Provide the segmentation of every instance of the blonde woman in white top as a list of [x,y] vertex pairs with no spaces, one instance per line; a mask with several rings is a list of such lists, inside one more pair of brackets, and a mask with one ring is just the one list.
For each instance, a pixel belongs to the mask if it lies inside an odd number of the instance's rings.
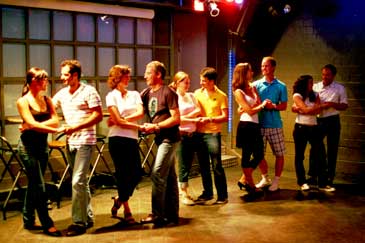
[[293,111],[297,113],[293,134],[295,146],[295,167],[297,179],[297,183],[302,191],[305,191],[311,189],[307,182],[305,174],[305,170],[303,162],[304,160],[304,155],[307,143],[309,142],[311,146],[311,152],[315,160],[316,169],[319,179],[318,183],[320,188],[326,186],[326,180],[324,162],[324,155],[319,148],[320,142],[319,129],[317,125],[317,115],[320,112],[321,108],[319,96],[313,90],[313,78],[309,75],[301,75],[296,81],[293,86]]
[[242,157],[241,166],[243,171],[243,175],[238,182],[240,189],[245,188],[251,196],[260,191],[256,187],[252,175],[253,171],[264,157],[264,147],[258,119],[258,112],[261,111],[267,102],[266,100],[262,103],[255,87],[251,83],[253,76],[253,72],[250,63],[238,63],[235,68],[233,74],[232,88],[234,93],[235,100],[239,106],[240,120],[237,129],[236,145],[238,148],[242,148]]
[[195,138],[196,124],[199,118],[197,118],[200,114],[200,109],[198,104],[192,92],[188,92],[190,85],[190,80],[189,75],[184,72],[180,71],[175,74],[172,82],[169,86],[174,89],[178,95],[178,100],[180,116],[180,124],[179,128],[181,137],[181,141],[177,150],[177,155],[179,163],[179,187],[182,194],[182,203],[186,205],[195,205],[193,198],[189,195],[188,190],[188,179],[194,156],[196,145],[196,136]]
[[109,70],[108,86],[113,89],[106,95],[106,103],[110,114],[109,131],[109,150],[115,166],[118,192],[118,196],[114,197],[114,203],[111,212],[112,216],[116,218],[118,209],[123,205],[124,209],[124,218],[127,223],[135,223],[128,201],[141,178],[141,165],[138,141],[138,131],[140,127],[136,121],[143,117],[143,110],[142,101],[140,95],[137,91],[131,91],[127,89],[130,78],[131,69],[125,65],[115,65]]

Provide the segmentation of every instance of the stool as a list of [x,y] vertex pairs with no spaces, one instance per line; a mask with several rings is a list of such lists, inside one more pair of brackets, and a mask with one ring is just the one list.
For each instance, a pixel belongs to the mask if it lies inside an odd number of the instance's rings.
[[[2,207],[3,215],[3,219],[6,220],[6,210],[8,202],[9,201],[12,194],[15,189],[15,187],[17,187],[21,190],[21,187],[18,183],[18,181],[23,172],[25,173],[25,168],[21,160],[18,156],[18,150],[10,145],[10,144],[5,137],[1,136],[0,137],[0,159],[3,163],[5,167],[1,174],[0,183],[4,178],[7,171],[10,175],[13,181],[12,185],[4,203]],[[18,166],[18,168],[16,174],[17,175],[14,175],[11,169],[11,165],[13,165],[14,164]],[[9,153],[9,157],[10,158],[6,159],[5,155]]]
[[52,165],[48,162],[48,167],[52,175],[52,180],[57,189],[57,208],[60,208],[61,194],[61,188],[67,173],[68,171],[70,175],[72,178],[72,173],[70,169],[70,164],[69,164],[64,151],[65,150],[67,149],[67,145],[66,141],[59,140],[66,134],[61,134],[57,136],[55,140],[48,142],[49,150],[49,155],[51,155],[52,151],[55,150],[59,151],[62,156],[63,160],[65,164],[65,168],[60,179],[58,181],[58,176],[54,171]]
[[[149,138],[150,134],[146,134],[142,133],[140,134],[139,135],[138,144],[139,146],[139,150],[142,158],[142,162],[141,167],[146,174],[149,175],[151,174],[152,170],[152,166],[156,157],[153,151],[153,148],[155,144],[155,140],[153,138],[152,141],[149,145]],[[141,146],[142,145],[143,145],[147,148],[147,152],[145,153]],[[149,158],[151,155],[152,159],[150,162]],[[148,167],[148,171],[146,171],[145,167]]]
[[115,180],[114,176],[103,154],[104,146],[105,148],[106,143],[105,141],[106,137],[105,135],[97,134],[96,136],[97,142],[95,146],[98,154],[97,153],[97,157],[94,163],[92,164],[91,162],[90,167],[91,171],[89,177],[88,183],[90,183],[91,179],[95,172],[97,166],[101,158],[110,175],[114,177],[112,178]]

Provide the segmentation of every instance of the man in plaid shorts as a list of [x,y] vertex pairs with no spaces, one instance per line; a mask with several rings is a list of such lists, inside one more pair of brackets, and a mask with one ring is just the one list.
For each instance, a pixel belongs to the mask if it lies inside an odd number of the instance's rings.
[[261,171],[262,177],[261,181],[255,186],[258,188],[262,188],[271,184],[269,188],[270,191],[275,191],[279,189],[279,181],[284,165],[285,144],[284,141],[283,126],[280,114],[280,111],[286,110],[288,98],[286,85],[282,82],[275,78],[274,74],[276,66],[276,60],[272,57],[264,57],[261,66],[261,70],[264,77],[261,79],[254,82],[254,84],[262,101],[266,100],[268,101],[264,108],[259,115],[259,120],[261,127],[261,131],[263,138],[266,152],[267,141],[268,142],[276,158],[275,167],[275,176],[272,182],[269,178],[268,173],[268,165],[265,158],[260,162],[259,167]]

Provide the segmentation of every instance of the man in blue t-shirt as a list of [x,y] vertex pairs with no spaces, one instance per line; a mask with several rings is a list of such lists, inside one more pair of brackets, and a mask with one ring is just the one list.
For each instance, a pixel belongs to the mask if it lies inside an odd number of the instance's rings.
[[283,126],[280,114],[280,111],[286,110],[288,98],[287,93],[287,88],[285,84],[277,79],[276,79],[274,74],[276,66],[276,60],[272,57],[264,57],[261,66],[261,70],[264,77],[261,79],[254,82],[256,88],[262,101],[267,100],[268,101],[263,110],[259,114],[259,120],[261,127],[261,131],[266,149],[267,142],[269,142],[271,149],[276,157],[275,168],[275,176],[272,183],[268,176],[268,165],[265,158],[258,164],[262,174],[262,179],[256,186],[257,188],[261,188],[271,184],[269,188],[270,191],[274,191],[278,190],[279,181],[284,165],[285,144],[284,141]]

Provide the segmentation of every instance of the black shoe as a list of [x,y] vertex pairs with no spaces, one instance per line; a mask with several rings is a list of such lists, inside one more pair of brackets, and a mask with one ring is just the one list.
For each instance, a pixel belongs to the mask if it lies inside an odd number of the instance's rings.
[[228,199],[226,198],[218,198],[215,203],[216,204],[224,204],[228,203]]
[[200,203],[204,203],[208,201],[213,199],[213,196],[208,196],[203,193],[203,194],[200,195],[195,201],[195,203],[199,204]]
[[86,226],[86,229],[92,228],[94,226],[94,222],[88,222]]
[[143,224],[145,224],[154,223],[154,222],[156,218],[157,217],[152,214],[150,214],[146,217],[141,219],[140,223]]
[[30,225],[26,224],[24,225],[24,229],[31,230],[41,230],[44,228],[40,225],[34,224]]
[[82,225],[74,224],[73,224],[69,226],[67,230],[66,236],[75,236],[80,235],[86,233],[86,227]]
[[49,229],[47,230],[42,231],[47,235],[55,237],[59,237],[63,235],[62,234],[61,231],[57,230],[53,232],[50,232]]

